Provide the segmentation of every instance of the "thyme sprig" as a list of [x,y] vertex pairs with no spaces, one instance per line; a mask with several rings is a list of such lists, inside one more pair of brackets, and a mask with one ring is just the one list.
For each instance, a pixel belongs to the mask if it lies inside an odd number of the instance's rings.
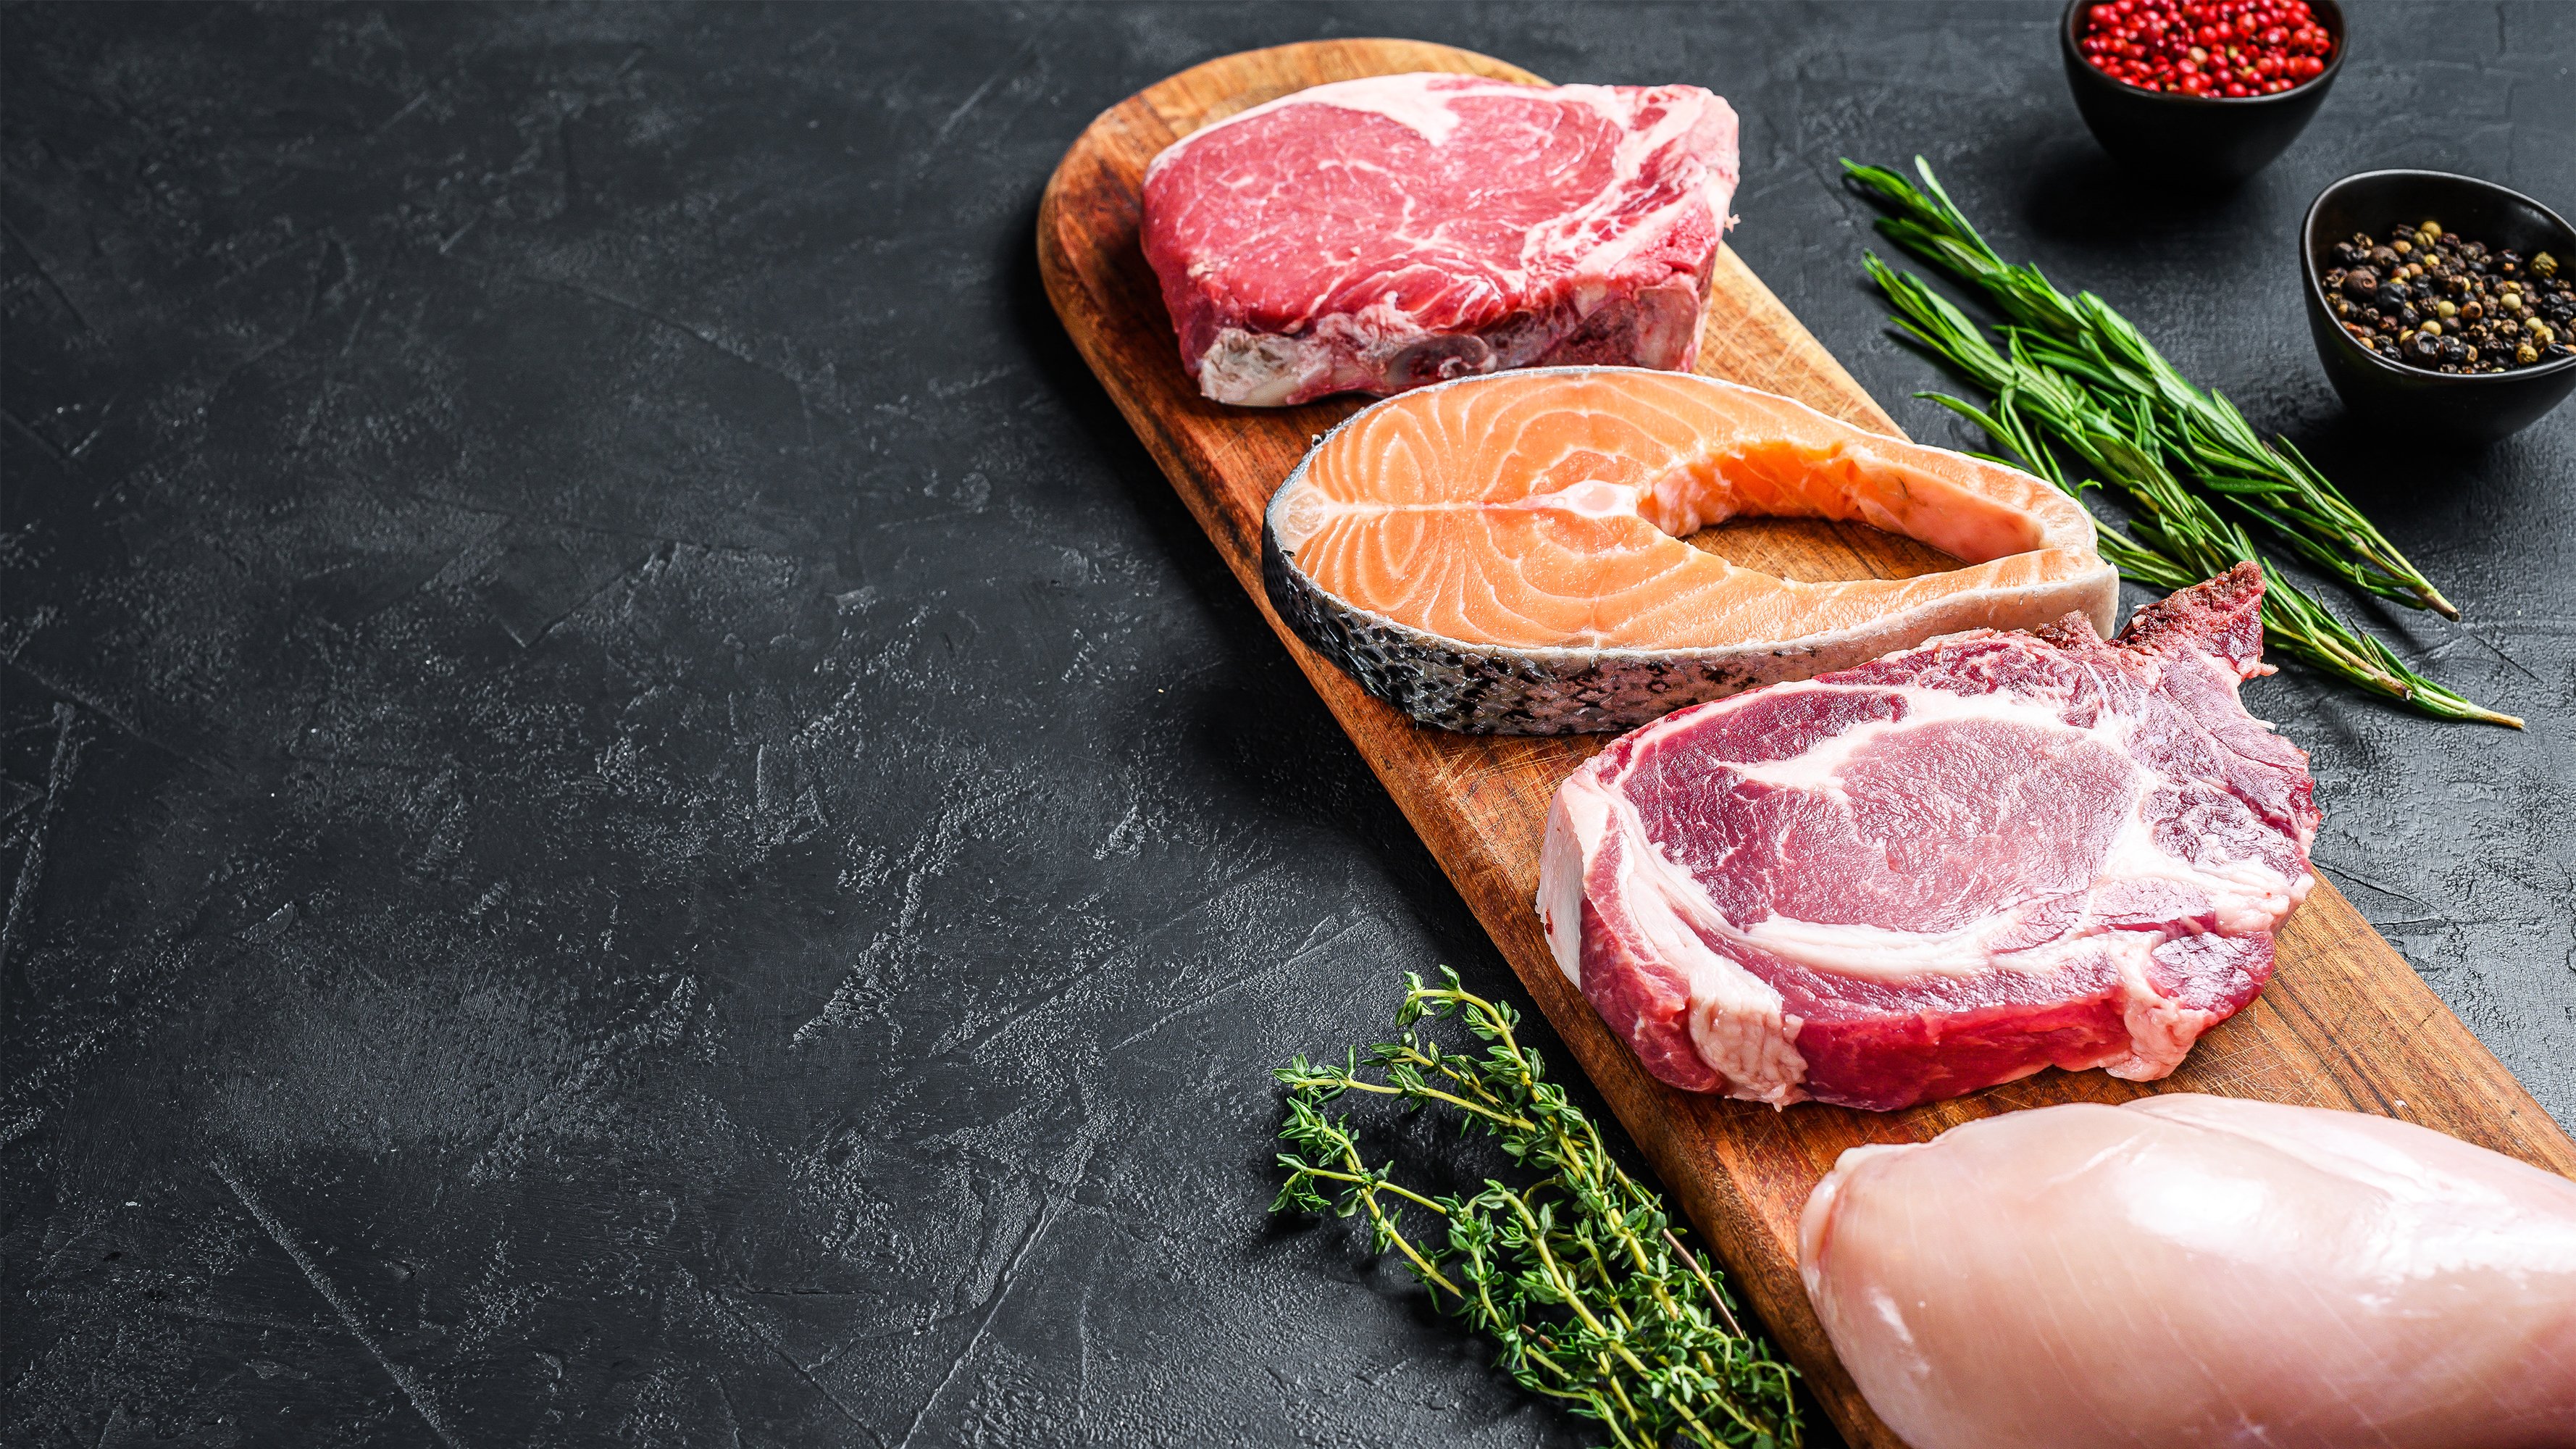
[[1881,231],[1900,246],[1981,289],[2016,324],[2005,331],[2032,360],[2055,370],[2102,409],[2141,405],[2153,422],[2152,442],[2161,459],[2242,510],[2314,566],[2350,586],[2456,620],[2459,610],[2284,436],[2267,444],[2225,396],[2198,388],[2169,363],[2125,318],[2093,292],[2063,295],[2032,265],[2006,263],[1971,225],[1919,156],[1920,189],[1890,170],[1842,162],[1851,179],[1896,213],[1877,222]]
[[[1619,1449],[1675,1444],[1783,1449],[1803,1442],[1790,1369],[1745,1325],[1719,1274],[1685,1246],[1658,1193],[1633,1179],[1613,1161],[1595,1124],[1545,1077],[1539,1055],[1519,1041],[1514,1008],[1471,994],[1445,966],[1438,986],[1408,972],[1396,1040],[1349,1051],[1341,1064],[1298,1058],[1274,1074],[1288,1088],[1279,1162],[1288,1175],[1270,1210],[1367,1217],[1374,1251],[1395,1250],[1440,1306],[1494,1341],[1499,1365],[1524,1387],[1605,1425]],[[1533,1179],[1514,1186],[1492,1178],[1472,1196],[1431,1196],[1395,1181],[1392,1164],[1371,1164],[1349,1118],[1325,1110],[1348,1092],[1459,1114],[1460,1130],[1482,1129]],[[1456,1020],[1484,1047],[1480,1053],[1448,1049],[1420,1026],[1428,1020]],[[1415,1232],[1407,1217],[1418,1210],[1431,1219],[1431,1232]]]
[[2061,447],[2119,488],[2137,510],[2128,532],[2099,524],[2101,552],[2126,578],[2167,592],[2213,576],[2238,562],[2255,562],[2266,576],[2262,615],[2268,647],[2433,717],[2523,727],[2521,719],[2485,708],[2406,666],[2383,641],[2342,619],[2284,577],[2254,547],[2244,529],[2219,515],[2205,498],[2182,485],[2164,461],[2175,449],[2155,408],[2144,397],[2105,396],[2070,377],[2025,329],[1997,328],[2006,345],[2000,350],[1957,308],[1913,274],[1897,272],[1872,254],[1863,260],[1870,276],[1899,311],[1896,325],[1995,399],[1991,410],[1947,394],[1921,394],[1975,423],[2011,454],[1995,460],[2031,470],[2078,498],[2094,481],[2072,482],[2051,445]]

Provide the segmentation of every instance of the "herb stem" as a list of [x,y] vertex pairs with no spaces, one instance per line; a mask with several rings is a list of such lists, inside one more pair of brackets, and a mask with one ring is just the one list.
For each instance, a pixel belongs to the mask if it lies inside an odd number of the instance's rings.
[[1897,327],[1995,399],[1990,410],[1942,393],[1922,396],[1972,421],[2012,455],[1996,461],[2029,469],[2079,500],[2090,482],[2071,482],[2055,451],[2061,448],[2122,490],[2139,515],[2128,533],[2099,523],[2101,553],[2127,578],[2168,592],[2216,575],[2238,562],[2255,562],[2266,574],[2262,614],[2267,644],[2284,654],[2432,717],[2522,727],[2522,719],[2486,708],[2406,666],[2385,643],[2338,616],[2288,580],[2256,550],[2242,527],[2219,516],[2208,500],[2182,486],[2165,462],[2174,451],[2152,406],[2143,398],[2114,399],[2081,386],[2061,365],[2068,356],[2022,328],[2000,327],[2001,350],[1960,310],[1918,278],[1866,254],[1864,268],[1898,312]]
[[1893,171],[1843,161],[1847,177],[1892,211],[1878,226],[1895,243],[1984,291],[2034,345],[2034,355],[2106,406],[2133,399],[2146,405],[2156,424],[2155,447],[2166,459],[2255,520],[2311,564],[2353,587],[2457,621],[2459,610],[2285,437],[2267,444],[2225,396],[2193,385],[2124,317],[2094,292],[2065,296],[2033,265],[2007,263],[1968,222],[1922,157],[1915,158],[1920,188]]
[[1330,1084],[1338,1090],[1353,1090],[1381,1095],[1406,1096],[1439,1101],[1504,1125],[1527,1129],[1531,1124],[1509,1115],[1447,1093],[1425,1087],[1410,1091],[1345,1075]]
[[[1524,1386],[1605,1425],[1614,1444],[1645,1449],[1677,1441],[1723,1449],[1790,1449],[1803,1441],[1791,1369],[1745,1327],[1720,1278],[1686,1249],[1659,1196],[1628,1176],[1607,1153],[1600,1129],[1546,1077],[1537,1055],[1519,1044],[1513,1008],[1473,995],[1446,969],[1438,987],[1409,974],[1394,1041],[1346,1053],[1346,1064],[1317,1066],[1301,1056],[1275,1074],[1287,1088],[1280,1163],[1287,1175],[1273,1209],[1367,1217],[1376,1249],[1394,1248],[1439,1304],[1496,1342],[1498,1365]],[[1367,1163],[1350,1120],[1325,1111],[1331,1100],[1351,1091],[1462,1113],[1462,1126],[1481,1129],[1534,1178],[1516,1186],[1491,1178],[1472,1196],[1435,1196],[1393,1181],[1393,1169]],[[1426,1019],[1455,1019],[1484,1049],[1476,1054],[1446,1048],[1418,1025]],[[1403,1214],[1421,1207],[1445,1227],[1445,1244],[1408,1233]]]

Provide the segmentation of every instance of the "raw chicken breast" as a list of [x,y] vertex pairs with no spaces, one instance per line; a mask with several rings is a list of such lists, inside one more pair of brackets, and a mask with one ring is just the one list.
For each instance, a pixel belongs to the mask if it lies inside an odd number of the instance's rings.
[[1802,1219],[1800,1253],[1805,1286],[1835,1348],[1875,1411],[1915,1449],[2168,1449],[2186,1445],[2269,1449],[2551,1449],[2576,1446],[2576,1182],[2417,1126],[2376,1116],[2175,1093],[2115,1106],[2073,1103],[1968,1123],[1927,1144],[1852,1148],[1813,1193]]

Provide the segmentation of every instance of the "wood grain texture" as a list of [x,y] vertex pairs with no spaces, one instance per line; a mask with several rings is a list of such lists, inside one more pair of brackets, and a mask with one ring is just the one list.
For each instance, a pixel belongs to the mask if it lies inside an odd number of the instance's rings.
[[[2576,1146],[2343,897],[2325,881],[2280,933],[2278,975],[2256,1003],[2206,1036],[2174,1077],[2149,1085],[2053,1070],[1964,1098],[1884,1115],[1805,1103],[1785,1111],[1679,1093],[1648,1077],[1553,965],[1532,910],[1546,806],[1557,784],[1605,740],[1474,737],[1424,729],[1370,695],[1287,631],[1267,605],[1258,571],[1261,510],[1310,442],[1361,405],[1343,398],[1282,410],[1229,409],[1201,398],[1180,366],[1170,323],[1137,242],[1140,177],[1153,154],[1203,123],[1316,83],[1435,68],[1534,83],[1538,77],[1492,58],[1415,41],[1344,39],[1225,56],[1162,82],[1101,115],[1066,155],[1040,205],[1038,249],[1046,289],[1077,346],[1279,637],[1462,893],[1536,1002],[1854,1445],[1896,1446],[1836,1362],[1797,1280],[1794,1225],[1810,1189],[1847,1146],[1924,1140],[1971,1118],[2059,1102],[2120,1100],[2159,1090],[2200,1091],[2397,1115],[2576,1177]],[[1896,425],[1729,250],[1717,262],[1699,370],[1783,393],[1856,424],[1895,435]],[[1694,539],[1746,565],[1807,579],[1905,576],[1944,564],[1921,546],[1856,525],[1751,521]]]

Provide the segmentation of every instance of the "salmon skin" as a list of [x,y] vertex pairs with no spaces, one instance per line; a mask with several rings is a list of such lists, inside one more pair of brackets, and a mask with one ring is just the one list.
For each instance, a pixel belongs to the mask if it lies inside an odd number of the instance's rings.
[[[1264,577],[1271,603],[1295,630],[1376,694],[1425,724],[1472,733],[1557,734],[1624,730],[1686,705],[1855,665],[1944,633],[2035,628],[2077,612],[2108,634],[2117,600],[2117,574],[2096,554],[2094,523],[2078,504],[2042,479],[1993,463],[1864,431],[1780,396],[1701,376],[1632,368],[1576,366],[1473,377],[1401,394],[1362,410],[1319,440],[1275,494],[1264,517]],[[1800,583],[1740,567],[1683,541],[1695,530],[1740,515],[1852,520],[1916,539],[1964,561],[1963,567],[1911,579]]]

